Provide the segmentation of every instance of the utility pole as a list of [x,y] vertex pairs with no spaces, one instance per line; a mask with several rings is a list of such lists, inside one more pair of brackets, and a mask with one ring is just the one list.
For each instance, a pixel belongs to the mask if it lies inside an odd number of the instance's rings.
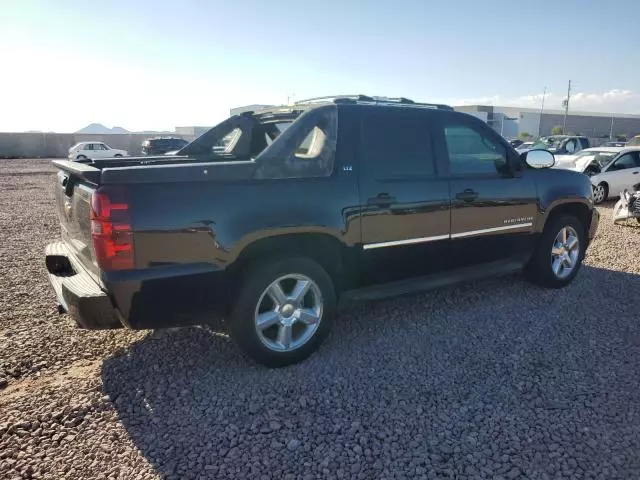
[[564,102],[565,104],[565,108],[563,126],[563,134],[566,134],[566,124],[569,106],[570,97],[571,91],[571,80],[569,80],[568,84],[568,88],[567,97]]
[[536,137],[540,137],[540,126],[542,122],[542,117],[544,110],[544,104],[546,95],[546,91],[547,87],[545,86],[543,90],[543,94],[542,99],[538,125],[538,131],[536,135]]
[[611,121],[610,133],[609,137],[611,141],[613,138],[613,131],[614,121],[614,117],[612,114]]

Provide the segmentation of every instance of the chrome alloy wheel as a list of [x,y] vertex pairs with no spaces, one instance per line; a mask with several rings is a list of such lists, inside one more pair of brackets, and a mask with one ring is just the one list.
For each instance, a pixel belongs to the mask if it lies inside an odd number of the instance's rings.
[[553,271],[557,278],[563,279],[569,276],[573,271],[578,263],[580,251],[579,238],[574,228],[570,226],[565,226],[558,233],[554,241],[551,252],[551,266]]
[[594,202],[598,204],[603,202],[605,199],[605,187],[601,184],[594,187],[593,188],[593,194]]
[[290,274],[278,278],[268,286],[259,298],[255,311],[254,318],[255,328],[262,343],[269,349],[279,352],[287,352],[297,349],[309,341],[317,330],[321,321],[323,312],[323,301],[320,289],[314,281],[302,274]]

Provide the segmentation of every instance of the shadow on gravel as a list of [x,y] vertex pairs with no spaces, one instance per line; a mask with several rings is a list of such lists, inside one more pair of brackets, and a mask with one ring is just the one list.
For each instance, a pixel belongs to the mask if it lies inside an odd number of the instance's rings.
[[640,417],[636,406],[640,393],[640,326],[637,313],[640,276],[586,266],[572,285],[559,291],[541,290],[515,277],[490,280],[403,298],[358,306],[340,314],[334,332],[317,354],[300,365],[271,371],[247,361],[224,334],[202,328],[157,331],[134,345],[127,354],[105,360],[102,371],[103,385],[132,441],[163,478],[281,478],[311,474],[311,478],[376,478],[399,473],[411,477],[430,472],[438,478],[470,478],[474,476],[539,477],[540,472],[597,471],[606,462],[610,472],[630,479],[640,468]]

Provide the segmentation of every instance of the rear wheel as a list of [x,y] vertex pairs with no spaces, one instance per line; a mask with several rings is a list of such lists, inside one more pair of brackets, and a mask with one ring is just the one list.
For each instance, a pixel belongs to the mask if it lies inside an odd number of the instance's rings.
[[545,229],[539,241],[536,251],[531,259],[527,268],[531,280],[542,286],[550,288],[562,288],[571,282],[580,270],[586,247],[585,230],[583,226],[576,217],[569,215],[564,215],[553,220]]
[[312,260],[305,258],[293,258],[274,260],[259,264],[246,271],[230,319],[230,332],[233,339],[247,355],[257,362],[270,367],[280,367],[299,362],[305,359],[315,351],[331,330],[336,302],[334,287],[330,277],[322,267]]
[[77,161],[82,161],[87,159],[87,157],[83,155],[78,155],[76,158]]
[[608,195],[608,187],[606,183],[602,182],[593,188],[593,198],[595,204],[599,204],[603,202],[607,199]]
[[114,158],[119,158],[123,156],[120,154],[116,154],[115,153]]

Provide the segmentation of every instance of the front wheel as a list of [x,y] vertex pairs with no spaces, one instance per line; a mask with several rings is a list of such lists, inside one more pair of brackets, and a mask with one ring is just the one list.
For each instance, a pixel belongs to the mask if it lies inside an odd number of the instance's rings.
[[114,158],[120,158],[123,156],[120,154],[116,154],[115,153]]
[[608,195],[608,189],[607,185],[603,182],[594,187],[593,188],[593,198],[595,204],[599,204],[603,202],[607,199]]
[[270,367],[281,367],[302,361],[315,352],[331,330],[336,302],[336,296],[332,280],[325,270],[314,261],[306,258],[290,258],[274,260],[255,265],[246,272],[231,314],[229,327],[231,336],[244,352],[255,361]]
[[539,240],[536,250],[528,265],[527,270],[532,281],[542,286],[550,288],[560,288],[566,286],[574,279],[581,267],[586,247],[586,241],[585,228],[576,217],[569,215],[564,215],[550,222],[545,229]]

